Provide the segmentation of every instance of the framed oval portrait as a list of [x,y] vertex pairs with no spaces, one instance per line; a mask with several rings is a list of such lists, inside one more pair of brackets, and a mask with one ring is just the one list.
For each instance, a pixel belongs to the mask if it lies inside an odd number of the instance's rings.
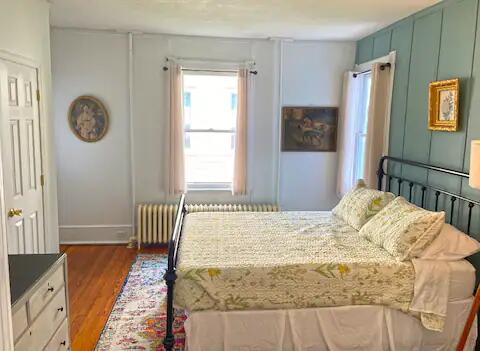
[[70,106],[68,116],[69,125],[73,133],[81,140],[87,142],[96,142],[102,139],[108,130],[109,120],[108,112],[100,100],[91,96],[80,96],[73,101]]

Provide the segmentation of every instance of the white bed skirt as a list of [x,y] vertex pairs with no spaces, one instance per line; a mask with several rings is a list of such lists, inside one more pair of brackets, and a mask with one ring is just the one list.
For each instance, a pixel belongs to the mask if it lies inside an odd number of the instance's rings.
[[[227,312],[211,311],[195,312],[190,314],[185,324],[188,351],[344,351],[348,350],[385,351],[406,351],[455,350],[456,344],[463,329],[473,298],[449,303],[446,324],[443,332],[435,332],[425,329],[418,319],[396,310],[381,306],[351,306],[288,310],[246,311],[231,311]],[[477,335],[476,320],[465,349],[473,351]]]

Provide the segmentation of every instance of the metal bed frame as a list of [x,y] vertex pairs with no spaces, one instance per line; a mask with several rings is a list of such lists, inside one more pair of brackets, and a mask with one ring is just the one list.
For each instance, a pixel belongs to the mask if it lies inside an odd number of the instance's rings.
[[[480,206],[480,202],[427,184],[423,184],[385,171],[385,164],[388,160],[388,163],[412,166],[422,169],[455,176],[468,179],[470,174],[449,169],[434,166],[418,162],[406,160],[388,156],[385,156],[380,159],[377,172],[378,178],[377,190],[393,191],[392,185],[392,181],[396,181],[397,185],[396,190],[397,195],[402,195],[402,184],[408,184],[408,199],[411,203],[415,196],[414,191],[419,188],[421,192],[421,201],[418,205],[425,209],[426,203],[426,197],[429,191],[434,193],[435,199],[434,210],[438,211],[440,196],[444,196],[450,200],[450,224],[452,224],[454,215],[455,204],[457,200],[468,204],[468,221],[466,233],[470,235],[472,212],[473,206]],[[176,272],[176,268],[178,256],[178,251],[182,234],[184,218],[188,211],[185,202],[185,194],[181,194],[177,209],[172,237],[169,243],[168,250],[168,266],[164,277],[167,287],[166,333],[163,343],[166,351],[172,351],[174,346],[174,336],[173,332],[174,312],[173,299],[175,282],[177,278]]]

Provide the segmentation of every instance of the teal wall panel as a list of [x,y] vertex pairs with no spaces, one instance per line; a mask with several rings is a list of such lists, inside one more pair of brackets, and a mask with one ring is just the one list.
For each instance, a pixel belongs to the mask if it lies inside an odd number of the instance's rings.
[[411,160],[423,162],[428,162],[430,146],[431,134],[427,127],[428,103],[428,86],[429,82],[435,80],[437,71],[438,57],[440,46],[440,36],[442,20],[442,12],[438,11],[421,18],[415,21],[412,46],[408,91],[407,110],[405,125],[404,146],[403,157]]
[[[388,42],[390,42],[390,51],[396,51],[396,67],[391,111],[389,155],[456,169],[468,171],[469,165],[470,143],[471,139],[480,139],[480,44],[480,33],[479,0],[445,0],[432,7],[415,14],[357,42],[357,63],[362,63],[384,55]],[[428,107],[428,82],[435,80],[447,79],[460,77],[460,128],[458,132],[432,132],[427,129]],[[459,190],[466,196],[480,201],[480,191],[470,188],[467,181],[460,181],[452,177],[446,177],[433,172],[427,173],[411,167],[403,167],[401,171],[404,176],[413,180],[424,181],[444,189],[458,192]],[[457,204],[454,213],[454,220],[462,227],[466,226],[466,208]],[[480,233],[480,208],[474,208],[473,227],[475,233]],[[442,199],[448,213],[450,208],[448,199]],[[408,194],[408,184],[404,183],[402,194]]]
[[373,38],[373,57],[379,57],[387,55],[390,51],[391,34],[392,34],[390,30],[379,34]]
[[368,61],[372,59],[373,57],[373,37],[367,37],[367,38],[360,40],[357,44],[357,52],[356,63],[360,63]]
[[437,78],[438,80],[454,78],[460,78],[460,92],[459,113],[461,120],[459,131],[454,133],[448,132],[433,132],[430,156],[430,162],[439,166],[461,170],[463,167],[463,158],[468,117],[468,110],[466,107],[469,101],[470,91],[470,80],[472,68],[472,58],[474,53],[477,1],[475,0],[465,0],[445,8],[443,12],[443,18],[440,53]]
[[[403,157],[404,134],[408,86],[409,79],[411,48],[413,32],[413,18],[405,21],[397,27],[392,30],[390,50],[396,51],[396,57],[395,78],[393,87],[390,123],[389,150],[390,155],[396,157]],[[396,167],[391,169],[395,174],[399,174],[399,169]]]
[[[465,154],[463,162],[463,170],[469,172],[470,149],[471,140],[480,139],[480,45],[476,44],[475,49],[471,79],[468,85],[470,88],[470,100],[468,106],[463,110],[469,115],[467,128]],[[480,199],[480,191],[469,187],[467,179],[462,182],[462,193],[467,197],[475,199]],[[472,232],[475,233],[480,233],[480,208],[476,207],[473,209]],[[462,224],[464,228],[466,228],[468,208],[464,205],[462,208],[462,217],[463,221]],[[477,25],[476,38],[480,38],[480,26]],[[480,23],[480,12],[478,15],[477,23]],[[477,260],[480,264],[480,258],[477,254]]]

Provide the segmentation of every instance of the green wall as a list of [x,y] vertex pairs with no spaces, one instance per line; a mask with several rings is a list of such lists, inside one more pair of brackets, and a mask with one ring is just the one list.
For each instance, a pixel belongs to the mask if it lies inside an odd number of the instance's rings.
[[[479,0],[453,0],[443,2],[413,15],[358,41],[356,63],[362,63],[385,55],[391,51],[396,51],[396,65],[391,114],[389,155],[422,162],[467,172],[469,168],[470,140],[480,138],[480,46],[475,43],[480,42],[479,7]],[[430,81],[446,79],[460,77],[460,127],[458,132],[432,132],[427,129],[428,107],[428,85]],[[470,188],[467,181],[448,176],[403,166],[394,168],[393,171],[413,180],[425,182],[456,193],[460,192],[465,196],[480,200],[480,191]],[[464,229],[466,228],[466,205],[458,206],[458,201],[454,210],[454,224]],[[480,239],[480,208],[474,207],[472,233]],[[444,206],[447,211],[447,220],[450,219],[450,202],[444,198]],[[432,207],[433,194],[429,200]]]

